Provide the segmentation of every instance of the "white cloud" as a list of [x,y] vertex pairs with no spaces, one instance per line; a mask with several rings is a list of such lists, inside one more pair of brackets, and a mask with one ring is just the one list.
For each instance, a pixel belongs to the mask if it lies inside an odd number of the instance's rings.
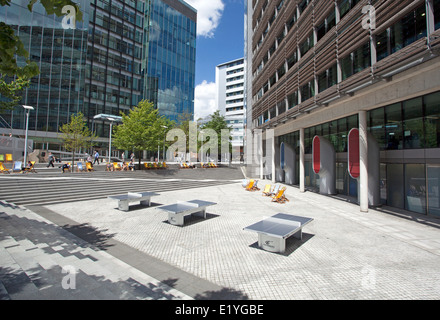
[[197,10],[197,35],[206,37],[211,38],[214,36],[214,32],[218,25],[222,16],[223,11],[225,6],[222,0],[187,0],[185,1]]
[[217,110],[216,103],[216,84],[213,82],[208,83],[205,79],[201,84],[197,85],[195,89],[194,114],[195,114],[194,119],[195,121],[200,118],[204,118],[212,114]]

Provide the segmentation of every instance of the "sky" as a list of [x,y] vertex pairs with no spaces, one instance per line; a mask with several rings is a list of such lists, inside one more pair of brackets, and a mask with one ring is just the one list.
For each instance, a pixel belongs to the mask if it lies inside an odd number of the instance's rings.
[[217,65],[244,57],[244,0],[184,0],[197,10],[197,37],[196,48],[195,105],[195,115],[194,119],[202,118],[211,114],[216,110],[215,101],[215,69]]

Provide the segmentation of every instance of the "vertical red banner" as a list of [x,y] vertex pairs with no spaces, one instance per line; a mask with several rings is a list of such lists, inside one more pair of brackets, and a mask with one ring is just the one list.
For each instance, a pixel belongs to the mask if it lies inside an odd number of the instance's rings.
[[320,148],[320,138],[317,136],[315,136],[313,140],[312,160],[313,164],[313,170],[317,175],[320,171],[321,169]]
[[359,178],[360,174],[360,163],[359,134],[359,130],[355,128],[349,132],[348,141],[348,170],[351,177],[355,179]]

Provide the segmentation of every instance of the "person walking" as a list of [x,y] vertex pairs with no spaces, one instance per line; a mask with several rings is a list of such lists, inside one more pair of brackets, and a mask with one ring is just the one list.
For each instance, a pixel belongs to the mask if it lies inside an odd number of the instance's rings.
[[50,166],[54,167],[54,163],[55,159],[51,152],[49,152],[48,161],[49,162],[47,166],[48,169]]
[[94,161],[93,163],[94,165],[97,161],[98,166],[99,164],[99,155],[98,151],[95,151],[94,157]]

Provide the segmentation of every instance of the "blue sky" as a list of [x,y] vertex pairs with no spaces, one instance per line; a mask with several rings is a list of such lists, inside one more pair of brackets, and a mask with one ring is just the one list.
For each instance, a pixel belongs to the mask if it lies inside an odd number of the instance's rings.
[[185,0],[198,11],[196,55],[195,98],[195,119],[208,116],[216,110],[215,103],[215,69],[217,65],[240,58],[244,57],[244,0]]
[[198,36],[196,50],[196,85],[200,84],[204,79],[208,82],[215,82],[215,67],[219,64],[243,57],[244,53],[244,7],[243,0],[239,1],[227,0],[222,2],[224,3],[224,9],[217,28],[213,32],[213,37]]

